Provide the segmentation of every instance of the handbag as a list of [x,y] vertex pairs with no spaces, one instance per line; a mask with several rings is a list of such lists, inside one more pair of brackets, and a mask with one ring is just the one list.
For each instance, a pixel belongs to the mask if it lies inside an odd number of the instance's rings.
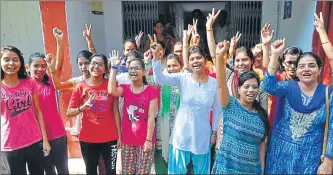
[[325,155],[327,143],[328,130],[329,116],[329,106],[330,108],[329,104],[328,89],[329,86],[326,86],[325,94],[326,112],[326,117],[325,128],[324,135],[323,146],[321,158],[321,163],[323,163]]

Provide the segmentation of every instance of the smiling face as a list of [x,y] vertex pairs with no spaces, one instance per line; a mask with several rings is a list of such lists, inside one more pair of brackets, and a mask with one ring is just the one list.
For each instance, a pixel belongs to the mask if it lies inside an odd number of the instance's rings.
[[305,56],[301,58],[298,63],[296,72],[298,77],[300,81],[301,82],[305,84],[311,84],[317,82],[317,79],[320,74],[321,70],[318,65],[315,59],[316,58],[314,58],[310,56]]
[[135,61],[131,61],[128,68],[128,73],[129,77],[132,82],[141,81],[143,81],[143,77],[145,73],[145,71],[143,67],[142,68],[142,63],[140,61],[134,60]]
[[5,75],[17,75],[21,67],[21,66],[25,66],[20,62],[20,59],[18,55],[14,52],[9,51],[5,51],[1,53],[1,68],[3,71]]
[[199,52],[195,52],[195,53],[190,54],[189,59],[189,63],[191,70],[192,68],[193,73],[197,73],[205,71],[206,61],[206,60]]
[[157,35],[161,35],[163,31],[163,27],[162,23],[158,23],[156,24],[154,29]]
[[245,51],[241,51],[237,53],[234,60],[234,64],[235,70],[239,72],[239,74],[250,71],[251,69],[252,64],[253,64],[250,58]]
[[288,75],[289,76],[293,78],[296,77],[296,61],[299,55],[297,54],[286,54],[285,57],[283,64],[285,70]]
[[175,58],[173,59],[168,59],[166,63],[167,65],[167,69],[168,73],[177,73],[181,71],[181,66],[180,62],[176,59]]
[[89,71],[91,76],[96,77],[103,77],[103,75],[106,71],[105,64],[103,58],[99,56],[94,56],[96,57],[92,58],[89,66]]
[[240,100],[245,102],[248,103],[253,103],[255,101],[259,91],[259,86],[258,81],[254,78],[253,78],[246,80],[244,83],[239,89]]
[[34,60],[30,65],[30,69],[31,77],[37,80],[38,81],[42,81],[43,78],[46,73],[47,67],[47,65],[44,59],[39,57],[40,58],[34,58]]

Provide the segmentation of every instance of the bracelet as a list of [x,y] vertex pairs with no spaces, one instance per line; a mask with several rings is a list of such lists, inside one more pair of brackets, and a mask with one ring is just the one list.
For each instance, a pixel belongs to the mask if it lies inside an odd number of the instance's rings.
[[84,112],[80,110],[81,105],[80,107],[79,105],[78,110],[80,112]]
[[213,134],[211,135],[216,137],[218,135],[215,134]]
[[189,47],[187,45],[183,45],[183,47]]
[[112,69],[118,69],[118,66],[111,66]]
[[205,30],[208,31],[214,31],[212,29],[210,30]]
[[327,41],[321,44],[326,44],[331,41],[328,41],[330,40]]
[[57,71],[52,72],[51,70],[51,74],[55,74],[56,72]]
[[146,141],[151,142],[153,141],[146,139]]

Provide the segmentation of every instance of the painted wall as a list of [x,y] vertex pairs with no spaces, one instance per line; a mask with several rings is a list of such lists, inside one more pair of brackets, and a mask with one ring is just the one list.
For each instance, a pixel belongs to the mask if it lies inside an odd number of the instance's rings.
[[297,46],[303,49],[303,51],[311,51],[311,47],[313,31],[314,30],[313,23],[313,12],[315,11],[316,3],[315,1],[292,1],[292,11],[291,18],[283,19],[284,13],[284,1],[263,1],[262,27],[266,23],[271,23],[272,27],[276,32],[276,38],[281,38],[286,37],[287,47],[292,46]]
[[1,1],[0,7],[1,15],[1,46],[8,45],[12,45],[20,49],[24,56],[25,60],[25,64],[27,64],[29,55],[35,52],[44,52],[43,36],[42,32],[40,12],[39,5],[39,1]]
[[82,33],[85,28],[85,24],[92,24],[92,38],[96,48],[97,52],[105,54],[106,52],[105,42],[106,44],[105,34],[104,15],[95,15],[91,13],[91,5],[90,1],[66,1],[67,23],[69,39],[70,54],[73,72],[73,76],[79,76],[80,74],[76,61],[76,57],[78,53],[82,50],[88,50],[87,44],[85,39]]

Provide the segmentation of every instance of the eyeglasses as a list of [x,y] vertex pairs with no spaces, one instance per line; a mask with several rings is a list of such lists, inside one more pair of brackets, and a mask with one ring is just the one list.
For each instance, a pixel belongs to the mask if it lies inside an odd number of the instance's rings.
[[296,61],[285,61],[286,66],[289,67],[292,65],[296,66]]
[[136,66],[132,67],[128,67],[128,70],[139,70],[144,69],[140,66]]
[[93,61],[90,63],[90,65],[95,66],[97,65],[99,67],[104,67],[105,66],[104,63],[100,63]]

